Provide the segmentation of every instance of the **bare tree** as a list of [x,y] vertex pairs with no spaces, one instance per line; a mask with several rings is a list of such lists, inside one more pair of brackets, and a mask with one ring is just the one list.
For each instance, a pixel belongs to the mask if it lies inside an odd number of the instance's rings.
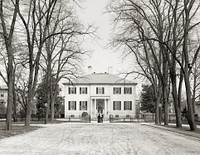
[[[196,126],[194,120],[194,113],[191,107],[192,107],[189,77],[190,77],[191,68],[196,61],[199,51],[199,47],[198,42],[195,49],[191,50],[189,49],[190,43],[190,35],[199,24],[196,17],[199,10],[199,2],[195,2],[194,0],[187,0],[183,1],[177,0],[176,1],[144,0],[137,2],[132,0],[122,1],[118,0],[114,5],[111,10],[113,12],[117,15],[115,21],[118,22],[123,33],[117,35],[118,41],[122,43],[134,52],[137,60],[138,55],[141,59],[141,52],[147,53],[151,52],[152,56],[147,54],[141,60],[147,64],[151,64],[152,69],[155,68],[155,63],[157,68],[151,73],[153,77],[154,73],[160,81],[162,88],[162,100],[164,104],[165,112],[164,122],[166,126],[168,123],[168,96],[170,88],[169,81],[169,74],[172,84],[172,93],[176,115],[176,121],[177,127],[181,127],[181,122],[180,107],[182,87],[183,78],[184,79],[186,91],[188,112],[187,118],[191,130],[195,130]],[[180,77],[178,91],[177,90],[177,74],[178,69],[176,66],[178,62],[179,67]],[[145,76],[147,69],[142,69]],[[155,56],[155,51],[157,51]]]
[[[12,127],[12,114],[13,98],[13,94],[14,74],[13,63],[14,59],[13,42],[13,38],[16,21],[17,17],[17,13],[19,6],[19,0],[11,1],[10,1],[9,5],[12,5],[8,7],[5,7],[7,2],[4,2],[4,0],[1,0],[0,3],[0,17],[2,30],[2,34],[4,41],[5,46],[8,59],[8,64],[6,69],[7,73],[7,77],[8,93],[8,103],[7,107],[6,126],[6,130],[10,130]],[[9,20],[6,20],[6,8],[9,8],[14,11],[12,11],[12,18],[10,23]]]
[[[49,36],[56,33],[56,31],[62,32],[64,28],[65,29],[66,29],[65,33],[61,33],[57,35],[51,37],[46,40],[45,45],[46,53],[43,53],[43,56],[46,63],[46,67],[43,67],[47,76],[47,83],[48,87],[47,94],[48,92],[47,99],[47,105],[46,120],[48,120],[49,110],[49,105],[51,105],[51,121],[55,120],[54,119],[54,105],[56,97],[56,94],[53,94],[53,88],[59,83],[61,79],[65,78],[69,78],[69,80],[72,76],[76,76],[78,71],[79,65],[81,61],[81,55],[85,54],[85,51],[80,48],[80,45],[82,41],[80,41],[79,36],[83,36],[93,32],[90,32],[90,26],[86,29],[84,30],[83,26],[74,18],[73,11],[61,1],[58,6],[57,9],[56,13],[50,25],[49,24],[48,32],[47,32]],[[67,12],[65,11],[68,10]],[[53,78],[54,80],[51,79]]]
[[[26,119],[25,124],[26,126],[30,126],[31,114],[31,110],[33,99],[35,93],[36,85],[38,80],[39,64],[41,55],[44,45],[45,41],[51,36],[47,36],[47,29],[50,23],[57,1],[57,0],[44,1],[40,0],[32,0],[28,2],[23,2],[26,3],[23,7],[19,9],[18,13],[20,17],[25,29],[26,39],[28,51],[28,65],[29,69],[28,86],[28,97],[27,95],[28,100],[26,108]],[[52,36],[57,34],[51,34]]]
[[[156,103],[156,123],[159,123],[159,113],[160,99],[161,95],[160,92],[162,92],[163,99],[163,103],[165,107],[165,125],[169,124],[168,123],[168,97],[167,99],[168,93],[168,64],[167,57],[168,51],[162,43],[164,36],[164,21],[161,13],[158,8],[160,7],[158,3],[144,3],[144,1],[140,2],[136,2],[129,0],[125,2],[122,2],[120,6],[115,7],[113,11],[118,15],[116,21],[122,21],[127,22],[127,25],[123,27],[123,33],[117,36],[117,38],[121,38],[119,36],[123,39],[115,39],[122,42],[127,46],[131,47],[131,51],[135,51],[134,53],[135,57],[139,57],[143,56],[142,60],[146,65],[146,70],[141,64],[142,71],[146,77],[150,80],[155,89],[155,93],[158,93],[158,99]],[[150,39],[152,37],[159,38],[160,42]],[[158,10],[157,14],[154,14],[153,11],[157,11]],[[159,89],[162,85],[162,91]],[[149,76],[145,73],[148,72]],[[158,18],[160,20],[155,20]],[[138,3],[142,3],[141,5]]]

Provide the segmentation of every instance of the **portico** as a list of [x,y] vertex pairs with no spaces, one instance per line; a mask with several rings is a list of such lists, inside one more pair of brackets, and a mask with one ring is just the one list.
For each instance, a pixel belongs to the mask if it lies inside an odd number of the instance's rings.
[[96,117],[99,112],[103,112],[104,116],[104,118],[107,118],[109,113],[110,108],[109,110],[110,105],[109,107],[110,103],[109,105],[110,100],[110,96],[91,96],[90,99],[91,104],[90,111],[90,116],[91,114],[92,118],[96,118]]

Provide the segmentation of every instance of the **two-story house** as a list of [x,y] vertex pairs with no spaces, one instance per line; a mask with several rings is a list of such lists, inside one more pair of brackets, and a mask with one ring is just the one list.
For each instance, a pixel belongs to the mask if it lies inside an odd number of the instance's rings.
[[103,112],[104,116],[104,119],[108,118],[111,114],[118,117],[124,117],[127,115],[132,115],[134,118],[136,111],[136,97],[135,88],[137,84],[135,83],[119,77],[115,75],[106,73],[93,73],[80,78],[75,79],[72,83],[70,82],[64,83],[65,87],[65,117],[69,116],[74,117],[80,117],[83,112],[87,112],[91,116],[92,120],[96,118],[98,112]]

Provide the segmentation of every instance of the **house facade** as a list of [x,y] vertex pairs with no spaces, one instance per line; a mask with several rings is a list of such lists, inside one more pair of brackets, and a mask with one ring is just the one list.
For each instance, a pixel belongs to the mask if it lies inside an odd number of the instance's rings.
[[103,112],[104,116],[104,119],[108,119],[110,114],[116,117],[125,117],[128,115],[135,118],[136,110],[136,97],[135,88],[137,84],[133,82],[124,79],[112,74],[104,73],[93,73],[80,78],[75,79],[72,83],[64,83],[65,87],[65,117],[80,117],[85,112],[90,115],[92,119],[96,119],[98,112]]

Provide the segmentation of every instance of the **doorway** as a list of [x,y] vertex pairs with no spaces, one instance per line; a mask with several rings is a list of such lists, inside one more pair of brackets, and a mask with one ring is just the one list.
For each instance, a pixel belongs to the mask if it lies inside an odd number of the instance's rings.
[[96,105],[97,113],[103,113],[104,109],[104,99],[97,99],[96,101]]

